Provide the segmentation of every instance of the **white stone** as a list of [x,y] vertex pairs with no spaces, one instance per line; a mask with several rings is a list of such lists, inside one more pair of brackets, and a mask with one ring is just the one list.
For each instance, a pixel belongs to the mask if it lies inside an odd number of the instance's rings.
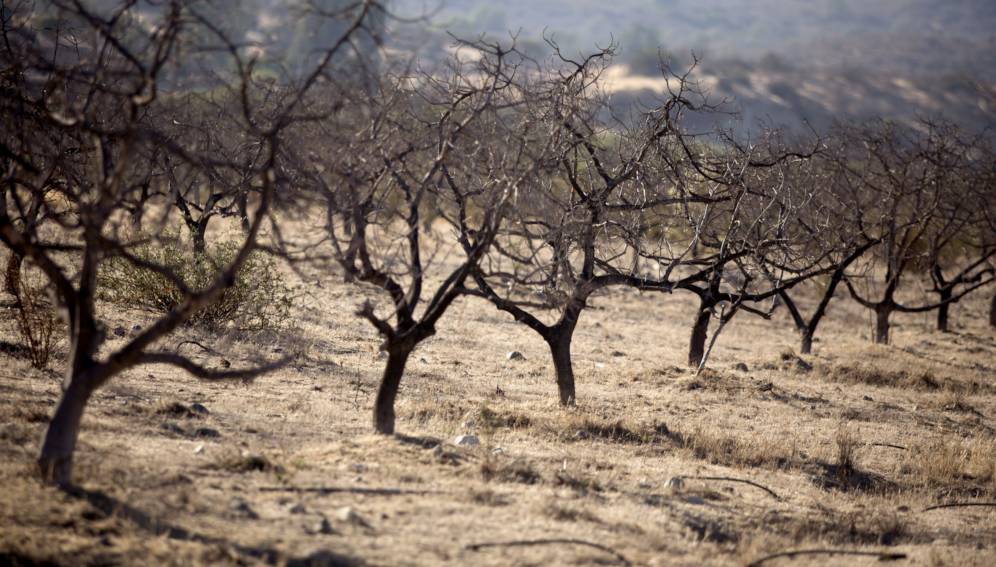
[[461,446],[475,446],[481,444],[479,439],[476,435],[467,434],[458,436],[454,441],[454,444]]

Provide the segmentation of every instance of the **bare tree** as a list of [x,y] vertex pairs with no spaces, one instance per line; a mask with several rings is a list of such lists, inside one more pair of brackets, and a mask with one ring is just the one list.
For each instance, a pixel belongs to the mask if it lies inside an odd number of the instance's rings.
[[[724,136],[721,159],[712,159],[714,171],[706,176],[696,170],[698,177],[689,181],[716,187],[708,191],[721,191],[709,203],[689,203],[685,222],[691,238],[682,244],[686,254],[666,259],[675,275],[674,288],[690,291],[699,297],[699,302],[689,343],[688,364],[699,370],[703,368],[719,333],[738,313],[745,312],[768,319],[776,304],[776,298],[798,285],[830,271],[836,247],[834,241],[823,238],[829,227],[819,212],[824,186],[811,184],[808,176],[800,175],[798,170],[811,167],[812,150],[799,150],[787,147],[773,130],[749,145]],[[711,319],[720,322],[706,346]],[[770,302],[767,309],[759,306],[760,302]],[[669,243],[668,248],[675,249],[678,243]],[[725,171],[717,169],[723,163]]]
[[879,243],[878,238],[864,231],[864,214],[873,203],[874,195],[866,191],[854,189],[851,185],[842,182],[843,175],[836,163],[836,156],[845,151],[847,141],[838,137],[824,140],[821,149],[808,160],[805,167],[797,169],[795,173],[799,177],[796,182],[808,184],[818,190],[809,207],[798,211],[800,225],[803,229],[803,237],[798,244],[810,248],[822,248],[830,251],[824,258],[832,272],[813,278],[801,286],[816,288],[818,303],[807,316],[790,290],[781,290],[778,297],[784,302],[800,336],[800,353],[810,354],[817,330],[827,313],[830,304],[850,268]]
[[948,333],[950,325],[950,309],[965,295],[993,281],[994,269],[990,261],[996,257],[996,245],[993,241],[994,229],[988,218],[993,207],[992,187],[986,186],[993,164],[988,138],[982,136],[972,139],[964,139],[965,135],[953,125],[940,125],[958,153],[948,166],[955,170],[943,190],[937,213],[926,237],[926,260],[922,269],[929,273],[932,292],[938,295],[936,329]]
[[[931,233],[938,226],[960,226],[959,215],[947,199],[949,189],[957,189],[965,155],[963,144],[947,125],[923,122],[924,133],[906,132],[891,124],[880,124],[866,128],[853,128],[845,134],[853,151],[841,156],[839,163],[853,191],[864,191],[874,196],[874,202],[865,213],[862,229],[871,237],[881,242],[877,248],[876,263],[866,267],[873,270],[879,268],[881,279],[875,298],[860,292],[855,285],[856,276],[850,275],[844,280],[854,300],[875,313],[874,342],[889,343],[891,313],[897,312],[916,313],[931,311],[958,300],[989,281],[983,280],[968,284],[939,301],[913,306],[902,303],[897,295],[904,276],[909,276],[918,265],[929,264]],[[973,261],[950,280],[962,285],[979,265]],[[935,238],[935,250],[944,249],[947,239]]]
[[[297,162],[302,180],[308,180],[320,195],[326,209],[325,230],[333,261],[344,271],[347,280],[382,291],[388,301],[379,308],[367,300],[357,312],[381,334],[387,359],[374,407],[373,424],[377,433],[392,434],[395,430],[395,403],[408,359],[419,344],[436,333],[436,325],[464,290],[464,283],[492,241],[503,216],[508,198],[522,186],[533,167],[533,159],[523,142],[505,135],[522,118],[517,109],[526,98],[518,81],[523,58],[511,47],[478,42],[464,45],[445,72],[386,72],[375,96],[362,89],[340,112],[329,108],[328,119],[310,126],[297,137],[304,142],[299,154],[310,156]],[[421,218],[429,200],[447,209],[459,225],[462,250],[455,239],[434,238]]]
[[[471,293],[483,297],[538,334],[550,349],[561,405],[573,405],[577,397],[571,355],[572,337],[591,296],[610,285],[629,285],[652,290],[665,284],[633,273],[633,259],[639,251],[627,255],[628,242],[644,229],[643,213],[656,207],[668,207],[693,197],[666,193],[674,187],[670,180],[646,178],[648,164],[661,146],[682,135],[677,125],[683,112],[697,108],[687,96],[684,81],[669,98],[634,122],[605,120],[608,108],[599,80],[611,57],[612,49],[599,50],[577,61],[566,56],[551,42],[557,57],[551,68],[543,71],[530,128],[544,136],[551,152],[531,193],[520,193],[510,205],[509,220],[503,224],[494,244],[474,275],[476,287]],[[643,188],[647,185],[660,186],[648,201]]]
[[[5,127],[0,134],[0,159],[3,165],[0,194],[0,242],[34,263],[46,276],[65,317],[70,350],[62,396],[45,434],[38,461],[44,479],[60,484],[71,483],[72,462],[84,410],[92,394],[119,373],[140,364],[169,364],[204,379],[249,379],[285,362],[265,362],[240,370],[211,370],[182,355],[159,347],[163,339],[232,286],[240,267],[257,248],[264,223],[272,220],[271,205],[280,183],[277,162],[285,128],[303,117],[300,102],[334,57],[377,5],[364,1],[341,13],[351,23],[311,76],[293,86],[253,80],[254,58],[198,12],[196,3],[177,0],[144,6],[141,18],[133,1],[97,11],[78,1],[58,0],[37,7],[59,23],[53,30],[35,28],[40,13],[27,3],[5,10],[2,33],[3,55],[0,71],[4,91],[0,111]],[[260,199],[250,214],[249,227],[231,263],[219,267],[212,283],[201,289],[191,289],[177,274],[134,253],[135,247],[155,241],[157,234],[134,235],[131,218],[137,208],[156,206],[146,202],[149,170],[155,167],[146,156],[163,155],[194,167],[225,167],[229,158],[172,140],[153,119],[168,92],[166,76],[193,49],[227,53],[233,70],[217,86],[232,105],[240,133],[259,142],[265,150],[252,176]],[[104,349],[105,333],[96,302],[101,287],[100,268],[108,260],[123,261],[167,279],[183,292],[183,301],[118,348]],[[283,104],[261,113],[259,101],[273,90],[284,93]],[[43,223],[30,223],[31,203],[41,200]],[[156,223],[161,230],[170,223]]]

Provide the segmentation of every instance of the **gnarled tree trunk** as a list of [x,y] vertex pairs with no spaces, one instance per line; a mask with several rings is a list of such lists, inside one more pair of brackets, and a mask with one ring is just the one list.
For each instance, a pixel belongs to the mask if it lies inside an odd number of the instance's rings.
[[62,486],[70,486],[72,478],[72,464],[85,407],[95,389],[92,383],[92,379],[88,373],[72,377],[46,430],[37,461],[43,480]]
[[800,349],[800,354],[811,354],[815,329],[815,324],[802,330]]
[[564,406],[575,406],[576,398],[575,384],[571,356],[571,344],[574,326],[556,330],[547,341],[552,355],[556,380],[559,392],[560,404]]
[[690,342],[688,357],[688,365],[697,369],[700,365],[705,352],[705,348],[710,320],[712,315],[712,304],[702,301],[693,326]]
[[18,297],[20,293],[21,269],[23,261],[23,256],[15,251],[11,250],[6,265],[4,275],[4,288],[6,292],[13,296]]
[[401,344],[388,346],[388,357],[374,406],[374,428],[377,433],[391,435],[395,432],[395,415],[394,406],[407,361],[414,349],[414,345]]
[[937,330],[941,332],[949,332],[949,315],[951,304],[952,292],[952,288],[943,288],[938,291],[940,300],[937,317]]
[[893,306],[886,304],[880,304],[875,308],[876,320],[876,325],[875,329],[874,342],[878,344],[888,344],[890,339],[890,317],[893,310]]
[[989,323],[991,327],[996,328],[996,294],[994,294],[991,299],[989,313]]

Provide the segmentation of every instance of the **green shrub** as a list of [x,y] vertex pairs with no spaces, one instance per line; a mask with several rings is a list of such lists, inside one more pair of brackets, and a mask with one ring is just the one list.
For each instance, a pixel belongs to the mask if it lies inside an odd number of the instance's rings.
[[[213,329],[231,325],[239,331],[256,332],[277,328],[286,318],[291,305],[290,290],[286,287],[273,259],[260,253],[251,253],[237,274],[234,285],[223,292],[215,302],[194,314],[187,324]],[[106,262],[101,271],[102,295],[104,299],[120,305],[166,313],[180,305],[184,298],[179,288],[167,278],[153,271],[139,267],[124,259],[116,258]],[[135,256],[171,270],[192,290],[202,290],[211,285],[218,273],[234,259],[239,249],[237,243],[225,242],[208,248],[205,253],[196,255],[177,243],[163,243],[138,249],[133,252]]]

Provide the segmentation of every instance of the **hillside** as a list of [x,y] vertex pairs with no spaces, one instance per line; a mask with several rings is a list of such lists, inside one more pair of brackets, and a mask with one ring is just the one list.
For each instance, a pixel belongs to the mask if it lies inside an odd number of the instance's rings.
[[[845,0],[806,2],[726,0],[699,2],[680,0],[597,2],[529,2],[514,0],[498,6],[475,0],[445,0],[438,11],[427,10],[421,0],[396,0],[394,9],[405,15],[432,13],[429,23],[418,32],[397,26],[395,40],[420,48],[424,58],[436,58],[437,47],[451,40],[443,31],[470,37],[483,33],[506,40],[510,31],[518,33],[519,43],[539,53],[544,33],[569,50],[587,50],[616,41],[619,61],[631,76],[656,77],[659,48],[669,55],[678,68],[689,63],[693,52],[703,60],[697,76],[716,98],[730,101],[729,109],[741,110],[748,125],[762,119],[796,128],[808,123],[823,128],[836,119],[866,120],[878,116],[910,122],[920,116],[947,116],[972,129],[996,126],[996,57],[996,4],[979,0],[938,3],[923,0],[868,2]],[[620,90],[619,107],[651,92],[645,81]]]

